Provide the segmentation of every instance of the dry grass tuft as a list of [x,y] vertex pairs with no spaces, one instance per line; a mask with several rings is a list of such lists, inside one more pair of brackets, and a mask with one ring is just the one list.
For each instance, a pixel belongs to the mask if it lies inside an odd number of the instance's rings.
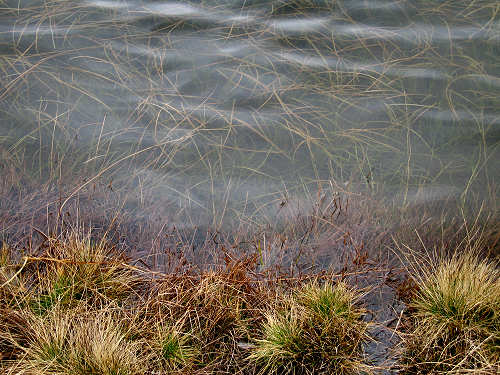
[[70,311],[66,309],[54,308],[45,315],[41,316],[27,312],[25,318],[28,324],[25,328],[25,339],[14,343],[22,352],[9,368],[9,373],[24,374],[69,374],[82,375],[86,374],[113,375],[143,374],[141,361],[137,355],[140,348],[140,343],[127,341],[126,334],[123,329],[119,315],[108,308],[98,312],[94,311],[83,311],[80,307]]
[[55,305],[71,307],[83,300],[92,300],[92,303],[108,303],[112,300],[116,302],[131,296],[139,280],[133,270],[125,263],[126,259],[117,254],[111,246],[107,245],[104,239],[93,244],[89,234],[83,238],[71,233],[67,240],[50,240],[43,256],[30,258],[29,266],[38,277],[33,281],[36,285],[36,290],[31,299],[32,308],[40,314],[47,312]]
[[403,356],[404,368],[407,373],[420,373],[441,372],[449,374],[469,372],[491,374],[496,373],[500,367],[500,273],[497,263],[481,256],[478,245],[482,241],[469,239],[462,252],[458,252],[449,257],[440,259],[435,267],[421,268],[419,273],[413,276],[418,286],[410,305],[412,329],[405,342],[405,350]]

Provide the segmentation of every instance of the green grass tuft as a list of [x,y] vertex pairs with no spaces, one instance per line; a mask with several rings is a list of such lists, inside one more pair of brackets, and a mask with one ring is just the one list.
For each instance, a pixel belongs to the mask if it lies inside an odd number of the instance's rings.
[[412,311],[413,331],[406,343],[405,361],[409,373],[421,371],[440,371],[448,373],[462,373],[468,371],[483,373],[495,373],[500,364],[500,272],[496,263],[486,259],[482,259],[474,252],[470,250],[463,253],[456,254],[449,259],[442,259],[437,267],[424,272],[419,278],[418,289],[411,304]]
[[262,327],[262,338],[256,341],[256,348],[249,358],[261,364],[260,373],[294,373],[341,374],[361,373],[369,368],[363,364],[363,343],[367,338],[367,323],[363,321],[363,310],[355,305],[360,295],[354,292],[344,283],[333,285],[328,282],[321,286],[315,282],[300,288],[289,302],[285,303],[281,311],[272,311],[266,316],[266,320]]

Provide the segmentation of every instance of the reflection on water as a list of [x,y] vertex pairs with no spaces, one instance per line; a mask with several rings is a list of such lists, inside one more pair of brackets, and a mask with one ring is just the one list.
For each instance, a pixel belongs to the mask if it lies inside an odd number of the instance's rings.
[[[95,184],[112,185],[115,194],[124,194],[128,203],[140,212],[146,199],[195,217],[195,224],[212,223],[214,216],[263,216],[286,196],[302,197],[328,181],[355,191],[364,190],[402,198],[402,203],[431,201],[447,195],[463,196],[495,185],[500,167],[498,127],[499,123],[500,24],[497,1],[281,1],[25,1],[0,1],[0,145],[5,173],[17,173],[24,189],[55,189],[73,197]],[[20,181],[7,189],[20,189]]]

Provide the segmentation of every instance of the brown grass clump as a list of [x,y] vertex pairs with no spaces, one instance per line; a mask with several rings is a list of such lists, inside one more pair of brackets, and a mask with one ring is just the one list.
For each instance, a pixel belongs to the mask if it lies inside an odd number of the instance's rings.
[[93,243],[89,235],[83,238],[75,234],[70,234],[66,240],[51,240],[42,256],[30,258],[29,266],[31,273],[36,273],[36,277],[33,281],[36,289],[31,298],[31,304],[33,309],[42,314],[56,305],[70,307],[82,300],[88,300],[94,303],[108,303],[112,300],[116,302],[131,296],[139,280],[133,270],[125,263],[126,259],[120,256],[111,246],[107,245],[104,239]]
[[[27,323],[21,313],[16,309],[19,297],[25,289],[22,279],[18,277],[20,265],[15,264],[12,255],[12,249],[4,243],[0,251],[0,360],[7,360],[16,356],[17,348],[13,343],[21,339],[22,335],[23,327],[26,327]],[[0,369],[2,368],[0,362]]]
[[8,374],[73,374],[77,375],[92,374],[112,375],[123,374],[142,374],[142,365],[138,355],[140,343],[126,340],[126,334],[123,330],[119,314],[114,313],[111,309],[104,309],[100,311],[84,311],[80,308],[69,311],[65,309],[54,308],[45,315],[41,316],[27,312],[25,318],[28,324],[25,328],[25,340],[15,343],[22,352],[8,369]]
[[252,335],[255,334],[257,324],[262,318],[263,305],[269,300],[271,292],[262,287],[250,274],[250,267],[255,267],[255,261],[252,257],[228,264],[225,270],[209,271],[196,275],[167,276],[155,282],[148,301],[144,306],[141,312],[150,325],[147,341],[153,343],[154,355],[162,365],[170,368],[201,369],[211,372],[236,373],[244,371],[247,366],[246,357]]

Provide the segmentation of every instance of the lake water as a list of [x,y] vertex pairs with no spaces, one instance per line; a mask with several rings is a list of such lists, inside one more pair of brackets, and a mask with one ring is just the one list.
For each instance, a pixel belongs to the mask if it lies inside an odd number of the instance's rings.
[[[231,225],[235,218],[257,223],[263,218],[272,222],[274,213],[288,203],[306,211],[319,189],[350,193],[376,194],[401,207],[453,198],[466,201],[472,196],[496,197],[500,165],[500,4],[496,1],[371,0],[332,1],[297,0],[115,1],[1,0],[0,5],[0,140],[2,184],[4,213],[24,209],[31,214],[39,202],[57,202],[57,207],[69,207],[74,200],[107,199],[102,216],[115,207],[133,218],[168,217],[168,223],[180,226],[213,225],[220,228]],[[42,204],[37,212],[46,213],[50,205]],[[30,205],[15,201],[32,199]]]

